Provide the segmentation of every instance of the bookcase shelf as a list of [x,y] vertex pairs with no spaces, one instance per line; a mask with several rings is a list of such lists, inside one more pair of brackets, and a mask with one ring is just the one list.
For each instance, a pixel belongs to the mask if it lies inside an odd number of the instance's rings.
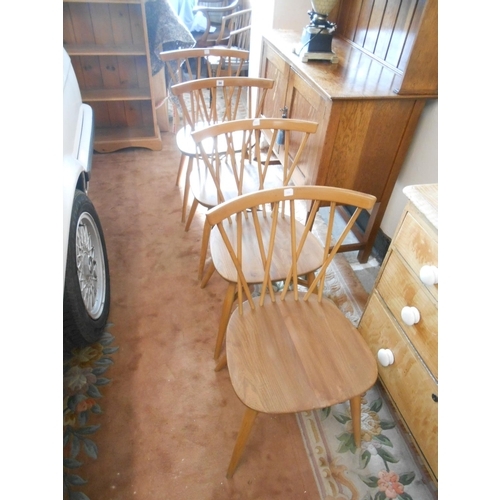
[[96,127],[94,147],[97,152],[109,152],[128,147],[143,147],[154,150],[159,150],[163,147],[156,117],[144,0],[63,0],[63,44],[71,59],[80,87],[83,101],[87,103],[93,108]]

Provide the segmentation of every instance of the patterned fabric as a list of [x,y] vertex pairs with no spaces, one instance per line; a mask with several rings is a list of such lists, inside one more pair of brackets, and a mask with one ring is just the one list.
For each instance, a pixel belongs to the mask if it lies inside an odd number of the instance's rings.
[[402,425],[392,411],[381,386],[377,384],[362,397],[361,418],[362,441],[359,449],[355,447],[349,403],[344,403],[321,410],[300,413],[296,415],[319,491],[321,500],[437,500],[437,490],[405,437]]
[[196,41],[186,27],[173,10],[167,0],[149,0],[145,5],[152,71],[153,76],[164,68],[164,63],[159,56],[160,52],[164,50],[171,50],[194,47]]
[[[88,482],[79,475],[79,468],[84,464],[86,457],[97,459],[98,453],[98,448],[91,436],[99,429],[100,425],[95,423],[95,417],[103,414],[99,401],[102,396],[102,387],[108,385],[111,380],[103,375],[113,363],[112,356],[119,348],[112,345],[115,339],[107,330],[99,341],[90,346],[73,350],[70,357],[64,361],[63,368],[63,479],[64,497],[73,500],[90,500],[79,488]],[[113,325],[109,324],[107,328]]]

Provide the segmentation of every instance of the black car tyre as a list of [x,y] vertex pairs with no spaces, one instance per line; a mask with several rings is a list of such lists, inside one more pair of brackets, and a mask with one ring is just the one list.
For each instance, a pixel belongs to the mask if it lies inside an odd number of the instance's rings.
[[104,237],[97,213],[90,199],[82,191],[76,190],[70,224],[63,305],[64,325],[64,345],[65,351],[73,347],[81,347],[94,343],[101,337],[107,322],[110,304],[110,286],[108,262]]

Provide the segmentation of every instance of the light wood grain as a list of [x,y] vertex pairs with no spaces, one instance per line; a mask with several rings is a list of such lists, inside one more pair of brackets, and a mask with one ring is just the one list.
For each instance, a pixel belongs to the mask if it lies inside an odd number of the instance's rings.
[[[396,252],[391,253],[376,288],[386,304],[412,343],[420,354],[434,376],[438,379],[438,319],[436,303],[401,260]],[[404,306],[412,306],[417,308],[420,314],[420,320],[416,324],[409,326],[404,323],[401,318],[401,312]]]
[[[194,131],[192,137],[196,144],[202,161],[198,162],[191,174],[189,183],[194,199],[186,225],[187,229],[198,205],[211,208],[227,200],[234,199],[240,195],[274,187],[289,185],[299,162],[310,135],[316,131],[317,123],[308,121],[285,119],[248,119],[227,121]],[[208,222],[204,229],[200,253],[199,276],[204,287],[208,279],[202,279],[210,239],[212,262],[218,269],[220,274],[231,283],[236,281],[234,267],[223,243],[220,232],[215,229],[211,237]],[[255,240],[243,241],[251,258],[245,258],[245,271],[248,283],[261,283],[263,278],[261,261],[253,262],[253,257],[258,259],[260,255],[252,244]],[[322,258],[321,248],[314,246],[314,241],[307,239],[308,254],[304,253],[299,262],[301,274],[306,274],[318,268]],[[220,321],[214,357],[218,357],[220,353],[232,302],[231,296],[226,296]],[[256,226],[261,226],[264,235],[270,235],[270,220],[259,214],[256,222],[253,218],[245,219],[245,234],[252,234]],[[274,159],[274,145],[280,132],[284,134],[284,144],[280,146],[283,156],[282,165],[276,165]],[[285,279],[288,269],[277,266],[272,266],[271,281]],[[286,226],[287,221],[283,220],[278,226],[283,241],[287,241],[289,230]],[[229,240],[233,242],[240,236],[234,232],[235,227],[227,226]],[[294,159],[290,161],[289,148],[295,144],[296,152]],[[263,102],[262,93],[256,116],[260,114]],[[268,141],[268,145],[261,149],[264,134]],[[285,253],[282,257],[289,260],[290,256]],[[298,229],[299,237],[303,234],[302,229]],[[269,244],[267,239],[263,245]]]
[[377,292],[372,295],[359,327],[359,330],[368,343],[374,356],[380,348],[389,348],[393,352],[395,360],[393,365],[386,367],[379,366],[379,375],[389,394],[406,423],[412,435],[425,458],[428,462],[434,475],[438,478],[438,404],[433,400],[432,395],[438,396],[438,389],[437,384],[421,362],[417,353],[409,346],[405,336],[393,320],[391,314],[385,307]]
[[[331,20],[335,20],[338,25],[334,42],[334,49],[345,54],[342,42],[350,43],[373,59],[392,70],[395,77],[390,86],[401,95],[408,94],[437,95],[438,82],[438,0],[396,0],[364,2],[360,0],[341,0],[340,7],[337,12],[332,12]],[[358,60],[362,63],[363,57]]]
[[248,406],[262,412],[273,413],[287,413],[327,407],[347,400],[368,390],[374,384],[377,374],[374,359],[359,334],[333,303],[326,300],[320,305],[315,297],[305,303],[300,295],[298,302],[289,294],[284,300],[273,303],[270,297],[266,296],[264,305],[253,311],[246,302],[241,313],[233,314],[228,325],[227,342],[228,367],[232,383],[238,396]]
[[[402,258],[406,261],[408,265],[414,272],[418,281],[420,269],[425,265],[430,265],[438,267],[438,244],[436,231],[432,231],[429,224],[421,223],[408,211],[394,241],[395,248],[397,248]],[[426,286],[427,289],[437,301],[438,297],[438,284]]]

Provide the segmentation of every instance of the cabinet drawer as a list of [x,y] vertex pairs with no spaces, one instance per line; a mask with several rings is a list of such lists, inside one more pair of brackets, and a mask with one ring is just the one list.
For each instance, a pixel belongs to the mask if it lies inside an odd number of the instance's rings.
[[438,389],[437,385],[407,341],[407,339],[394,322],[390,314],[380,300],[376,292],[374,292],[360,323],[359,330],[375,356],[381,348],[390,349],[394,355],[394,364],[384,367],[378,363],[379,376],[411,432],[414,438],[437,478],[438,438],[438,405],[433,399],[433,395],[438,396]]
[[[425,362],[434,376],[438,379],[438,320],[437,305],[431,295],[427,293],[424,286],[403,263],[397,252],[391,250],[377,286],[378,292],[395,318]],[[401,318],[401,312],[404,306],[416,307],[420,314],[420,320],[412,326],[406,325]]]
[[[436,238],[427,228],[427,224],[421,225],[415,217],[411,213],[407,212],[399,231],[394,241],[394,245],[408,264],[414,271],[418,280],[421,267],[425,265],[432,265],[438,267],[438,243]],[[438,285],[427,286],[423,284],[437,300],[438,297]]]

